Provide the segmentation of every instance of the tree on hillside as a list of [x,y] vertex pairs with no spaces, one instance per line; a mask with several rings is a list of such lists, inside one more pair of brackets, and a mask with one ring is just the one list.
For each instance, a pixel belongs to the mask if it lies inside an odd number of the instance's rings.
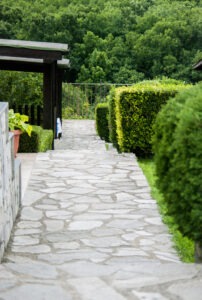
[[30,40],[69,43],[71,66],[69,81],[79,81],[98,82],[102,81],[115,82],[135,82],[139,80],[165,76],[171,77],[189,82],[196,82],[202,79],[201,73],[192,70],[192,65],[198,51],[201,51],[202,43],[202,26],[200,18],[202,14],[202,0],[196,0],[171,0],[95,0],[22,0],[1,0],[0,9],[0,38],[12,38]]

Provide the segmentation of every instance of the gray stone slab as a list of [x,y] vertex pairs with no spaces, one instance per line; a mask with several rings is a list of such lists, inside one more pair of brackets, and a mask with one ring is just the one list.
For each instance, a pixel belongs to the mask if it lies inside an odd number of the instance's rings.
[[121,238],[113,236],[109,236],[111,237],[103,237],[97,238],[93,237],[92,239],[81,239],[82,243],[88,246],[95,247],[105,247],[109,248],[110,247],[116,247],[126,245],[128,245],[126,241],[125,243]]
[[[118,280],[115,280],[113,284],[118,288],[124,289],[133,288],[142,288],[153,285],[158,285],[164,283],[172,283],[176,280],[188,280],[193,278],[197,275],[198,271],[194,265],[190,265],[179,263],[168,263],[164,264],[157,261],[155,262],[148,262],[150,261],[141,262],[135,261],[137,262],[130,265],[128,264],[121,263],[121,270],[117,275]],[[128,271],[128,278],[125,277],[124,271]],[[116,264],[118,266],[118,260]]]
[[116,193],[116,197],[118,201],[122,201],[133,200],[135,199],[134,195],[126,193],[127,192],[123,192],[119,193]]
[[44,224],[46,225],[46,230],[49,231],[53,232],[62,231],[64,228],[64,221],[60,220],[44,220]]
[[52,188],[43,189],[40,191],[44,193],[51,194],[61,192],[65,190],[65,188],[63,187],[50,187]]
[[[133,209],[106,209],[108,210],[103,210],[99,211],[100,213],[114,215],[120,215],[116,217],[120,218],[118,217],[121,217],[119,216],[124,214],[126,215],[131,213]],[[98,211],[91,209],[93,210],[90,210],[88,211],[96,214],[97,212]]]
[[17,223],[17,227],[23,229],[30,229],[37,228],[41,227],[42,224],[41,223],[37,221],[35,222],[36,221],[32,221],[26,220],[28,221],[21,221]]
[[42,232],[42,231],[43,230],[39,229],[35,228],[37,229],[19,229],[15,231],[15,236],[21,235],[19,236],[29,235],[38,234]]
[[62,250],[60,249],[67,250],[75,250],[80,248],[80,244],[77,242],[62,242],[58,243],[54,243],[53,246],[56,250],[58,249]]
[[46,182],[47,187],[51,187],[51,188],[55,187],[59,188],[57,187],[66,187],[66,184],[65,183],[56,181],[57,182]]
[[116,228],[110,228],[100,227],[102,228],[97,228],[95,229],[91,232],[93,236],[101,237],[105,236],[103,237],[112,236],[118,236],[124,233],[123,230]]
[[56,300],[54,299],[61,300],[71,300],[73,299],[70,294],[61,287],[59,286],[55,286],[52,284],[48,285],[44,283],[42,284],[33,284],[29,283],[31,284],[25,284],[21,286],[17,286],[17,287],[9,291],[5,292],[1,294],[1,298],[5,300],[20,300],[24,299],[29,300]]
[[116,220],[118,219],[114,220],[108,223],[107,226],[108,227],[118,228],[123,229],[136,229],[144,227],[144,222],[137,220],[132,221],[134,220]]
[[151,218],[145,218],[145,221],[150,224],[158,225],[162,225],[162,221],[161,217],[155,217]]
[[89,250],[85,249],[79,250],[76,249],[72,250],[63,250],[60,254],[57,250],[57,253],[46,254],[42,254],[38,255],[38,257],[39,259],[54,265],[64,265],[65,262],[70,262],[74,261],[74,262],[73,265],[76,263],[75,261],[81,261],[81,262],[89,260],[89,261],[94,262],[102,262],[109,258],[109,257],[110,256],[105,253],[101,253],[97,251],[94,251],[90,249]]
[[168,291],[176,296],[180,297],[184,300],[196,299],[202,299],[202,278],[198,278],[200,279],[195,279],[191,281],[187,281],[183,283],[178,283],[171,285],[168,289]]
[[148,255],[148,254],[141,250],[137,248],[133,247],[127,248],[123,247],[119,249],[114,254],[114,256],[120,256],[124,257],[133,256],[143,256],[147,257]]
[[84,204],[80,203],[81,204],[76,204],[71,206],[70,208],[69,206],[69,210],[74,212],[77,213],[84,212],[88,210],[89,206],[88,204]]
[[41,204],[39,205],[35,205],[35,208],[42,210],[56,210],[59,208],[55,205],[45,204]]
[[[69,274],[74,277],[82,278],[89,277],[97,277],[110,276],[118,270],[117,266],[104,265],[91,262],[87,261],[75,261],[77,262],[63,264],[60,266],[58,266],[58,269]],[[79,285],[78,288],[79,290]]]
[[12,252],[24,253],[33,254],[47,253],[51,251],[50,247],[47,245],[39,245],[27,246],[23,245],[25,246],[12,246]]
[[133,295],[137,298],[135,299],[142,300],[170,300],[166,297],[165,297],[159,293],[145,292],[141,292],[133,291]]
[[104,210],[102,214],[101,213],[97,213],[96,211],[87,210],[89,211],[89,213],[85,213],[77,215],[76,215],[72,218],[75,220],[90,220],[88,221],[93,220],[107,220],[111,218],[112,216],[111,214],[107,214],[108,212],[108,210],[106,214],[104,214],[105,212]]
[[25,194],[23,198],[23,202],[22,202],[24,206],[29,206],[42,199],[45,195],[45,193],[43,193],[31,190],[32,189],[28,189],[25,193]]
[[71,199],[73,203],[85,203],[89,204],[100,203],[100,201],[98,197],[85,195],[86,196],[76,196],[75,198],[75,196]]
[[55,211],[46,211],[45,213],[47,217],[47,218],[51,219],[64,220],[69,220],[67,219],[71,218],[72,214],[71,212],[63,210],[57,210]]
[[41,219],[43,215],[42,212],[31,207],[24,207],[21,212],[20,216],[21,220],[26,220],[37,221]]
[[7,269],[4,265],[0,264],[0,282],[1,284],[2,280],[6,279],[9,280],[13,280],[11,279],[15,280],[15,278],[14,274],[13,274],[7,270]]
[[[96,204],[91,205],[91,207],[94,211],[95,213],[95,211],[100,212],[98,211],[102,210],[106,212],[108,212],[108,210],[124,209],[123,210],[127,207],[123,204],[119,204],[115,202],[113,203],[98,203],[100,204],[94,203]],[[102,197],[101,198],[102,200]]]
[[39,240],[38,238],[34,238],[30,236],[24,235],[26,236],[22,235],[20,236],[15,236],[13,239],[13,245],[16,246],[21,246],[34,245],[39,244]]
[[52,266],[42,262],[38,262],[29,260],[27,263],[9,263],[7,264],[7,268],[16,272],[20,275],[24,275],[36,278],[43,279],[56,279],[58,275],[58,272],[57,272],[55,267]]
[[77,171],[71,170],[73,171],[69,170],[65,170],[67,171],[58,171],[51,173],[50,172],[50,176],[56,177],[60,178],[65,179],[69,177],[69,178],[76,177],[79,175],[82,176],[82,173]]
[[101,300],[105,299],[106,300],[124,300],[128,299],[124,297],[111,287],[108,285],[102,280],[98,278],[97,278],[89,277],[91,278],[74,279],[68,280],[68,283],[72,285],[77,291],[81,298],[81,299],[86,300],[93,300],[91,299]]
[[[17,285],[17,280],[1,279],[0,284],[0,293],[5,292],[3,291],[9,290]],[[2,299],[1,297],[1,293],[0,295],[0,299]]]
[[75,221],[70,223],[68,229],[71,230],[89,230],[93,229],[97,227],[99,227],[104,223],[100,221]]

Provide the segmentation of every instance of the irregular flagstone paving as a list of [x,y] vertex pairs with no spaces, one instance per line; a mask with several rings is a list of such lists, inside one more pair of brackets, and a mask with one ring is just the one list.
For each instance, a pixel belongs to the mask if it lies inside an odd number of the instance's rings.
[[63,121],[63,138],[56,141],[56,150],[38,154],[32,172],[28,187],[24,196],[20,213],[17,221],[3,262],[0,266],[0,300],[53,300],[121,300],[132,299],[136,300],[202,299],[202,266],[195,264],[185,264],[180,261],[172,245],[171,239],[166,226],[162,223],[155,200],[151,198],[147,182],[137,163],[135,156],[131,154],[119,154],[111,147],[107,150],[105,143],[96,136],[93,121]]

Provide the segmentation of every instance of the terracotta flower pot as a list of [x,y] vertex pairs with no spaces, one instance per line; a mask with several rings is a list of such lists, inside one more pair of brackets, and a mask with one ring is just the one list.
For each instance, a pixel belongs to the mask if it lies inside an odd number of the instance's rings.
[[20,136],[22,133],[22,131],[20,130],[14,130],[10,131],[14,134],[14,157],[18,156],[17,155],[18,150],[19,146],[19,142]]

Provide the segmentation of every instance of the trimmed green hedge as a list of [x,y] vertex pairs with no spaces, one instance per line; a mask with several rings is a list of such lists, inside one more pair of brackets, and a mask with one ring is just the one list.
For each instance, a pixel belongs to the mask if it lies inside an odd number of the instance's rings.
[[96,124],[96,128],[97,132],[101,139],[105,140],[105,141],[109,142],[109,128],[108,124],[109,114],[109,107],[108,103],[98,103],[95,110]]
[[33,125],[32,128],[33,128],[32,131],[31,137],[29,137],[27,133],[25,133],[21,134],[20,139],[19,152],[26,153],[44,152],[50,149],[52,149],[53,135],[53,134],[52,130],[44,130],[42,127]]
[[154,127],[155,133],[153,139],[153,147],[155,154],[156,171],[158,178],[157,184],[159,189],[163,194],[168,207],[168,213],[174,217],[179,229],[183,235],[187,236],[195,241],[202,247],[202,133],[202,83],[180,93],[173,99],[168,102],[158,115]]
[[117,131],[116,120],[115,100],[116,94],[116,89],[114,88],[113,87],[110,91],[109,96],[108,94],[107,98],[109,105],[109,137],[110,141],[113,145],[113,146],[119,150],[118,143]]
[[[115,102],[114,109],[111,104],[111,116],[115,108],[115,117],[117,140],[121,152],[134,152],[138,156],[148,156],[152,154],[151,138],[153,133],[152,126],[157,114],[160,110],[163,104],[165,104],[169,98],[175,96],[177,92],[185,88],[184,83],[173,81],[166,81],[166,82],[154,80],[152,81],[145,81],[137,84],[131,87],[123,87],[115,89],[113,100]],[[112,131],[114,135],[114,129]]]

